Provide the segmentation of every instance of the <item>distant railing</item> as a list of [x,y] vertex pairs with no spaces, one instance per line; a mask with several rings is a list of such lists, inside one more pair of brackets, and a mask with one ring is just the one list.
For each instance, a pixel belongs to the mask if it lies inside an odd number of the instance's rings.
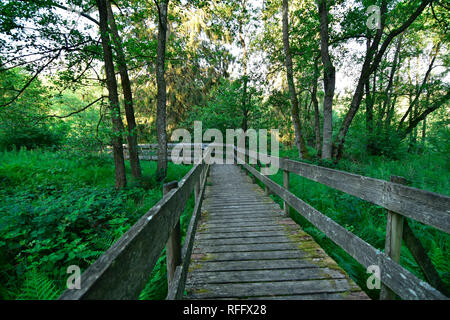
[[[191,143],[167,143],[168,159],[169,161],[173,161],[178,159],[182,159],[186,162],[191,162],[192,164],[195,156],[194,149],[196,147],[200,147],[202,151],[209,145],[202,143],[197,144]],[[157,154],[158,144],[139,144],[138,149],[139,159],[149,161],[156,161],[158,157]],[[172,151],[174,147],[182,148],[181,147],[191,146],[190,147],[191,152],[189,157],[181,152],[178,154],[176,159],[172,159]],[[125,159],[129,159],[128,144],[123,144],[124,151],[124,155]]]
[[[276,158],[283,173],[283,187],[258,171],[255,165],[250,165],[241,159],[251,159],[254,164],[260,159],[268,156],[257,153],[252,154],[242,149],[235,148],[235,158],[240,157],[243,168],[266,186],[266,191],[275,193],[283,200],[285,213],[289,214],[289,207],[293,208],[322,232],[335,243],[342,248],[366,268],[373,265],[379,266],[381,272],[380,276],[382,284],[381,299],[393,298],[391,290],[403,299],[448,299],[445,295],[429,284],[421,280],[399,264],[400,252],[402,237],[427,278],[436,287],[443,289],[443,284],[420,243],[414,235],[403,217],[407,217],[434,227],[449,234],[450,229],[450,197],[406,186],[398,183],[385,181],[282,158]],[[384,253],[375,248],[302,200],[289,191],[289,173],[293,173],[319,183],[344,192],[388,209],[388,219],[386,237],[386,247]],[[269,155],[268,159],[275,157]]]
[[[202,203],[206,181],[210,165],[202,161],[191,169],[180,182],[175,182],[164,185],[164,197],[141,218],[109,249],[81,275],[81,289],[67,289],[58,299],[65,300],[98,299],[137,299],[148,281],[154,267],[165,246],[166,248],[169,288],[168,299],[178,299],[182,297],[197,224]],[[195,205],[183,246],[181,249],[180,217],[192,192],[195,196]],[[210,151],[205,150],[205,158]]]

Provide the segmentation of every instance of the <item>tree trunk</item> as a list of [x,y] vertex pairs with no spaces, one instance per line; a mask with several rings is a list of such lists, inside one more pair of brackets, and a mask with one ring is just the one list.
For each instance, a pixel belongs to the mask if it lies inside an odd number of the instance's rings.
[[433,104],[427,106],[427,108],[420,114],[410,121],[409,126],[403,130],[398,132],[399,138],[402,140],[406,138],[411,132],[420,122],[421,121],[425,119],[427,115],[431,113],[440,107],[444,106],[446,102],[450,99],[450,90],[447,90],[446,94],[443,96],[437,99],[433,102]]
[[[417,88],[416,89],[414,100],[410,101],[410,105],[409,105],[408,109],[400,121],[398,128],[401,129],[404,121],[405,121],[409,113],[413,111],[413,107],[418,103],[420,96],[426,86],[432,70],[439,51],[441,43],[440,42],[436,45],[434,54],[432,54],[431,60],[421,85]],[[412,86],[412,82],[410,78],[409,80]]]
[[312,90],[311,95],[312,102],[314,107],[314,117],[315,139],[315,146],[317,151],[317,155],[320,159],[322,153],[321,146],[320,120],[319,107],[317,96],[317,92],[319,73],[318,62],[316,58],[314,65],[314,77]]
[[99,22],[105,69],[108,92],[109,92],[110,108],[112,117],[113,135],[112,139],[113,153],[115,165],[115,176],[116,180],[115,187],[118,189],[126,186],[126,179],[124,157],[122,139],[123,125],[120,113],[120,109],[113,61],[112,50],[110,44],[110,39],[108,35],[107,8],[106,0],[97,0],[97,5],[99,12]]
[[323,78],[325,92],[323,108],[323,134],[322,155],[322,159],[331,159],[332,153],[332,108],[335,86],[335,69],[332,63],[329,52],[328,16],[327,0],[318,0],[318,7],[320,21],[321,55],[324,70],[324,80]]
[[137,131],[133,105],[133,100],[131,86],[124,52],[122,43],[115,21],[110,1],[107,0],[108,18],[112,34],[113,41],[115,45],[118,63],[118,68],[120,75],[124,99],[125,111],[127,122],[128,136],[127,136],[129,156],[130,165],[133,177],[138,180],[142,180],[142,173],[138,154]]
[[[247,96],[248,74],[248,54],[244,36],[242,29],[242,22],[243,21],[239,20],[239,35],[238,33],[240,45],[243,51],[242,65],[243,69],[243,88],[241,104],[242,104],[242,113],[243,117],[242,122],[242,128],[245,133],[248,128],[248,119]],[[243,1],[242,6],[245,11],[246,8],[246,1]]]
[[403,34],[401,34],[398,39],[391,68],[390,73],[388,84],[385,91],[385,100],[384,98],[382,109],[377,122],[380,128],[384,115],[386,114],[386,119],[392,116],[389,114],[390,109],[392,92],[393,90],[394,78],[397,67],[400,62],[399,56],[400,58],[400,53],[401,45],[403,37]]
[[367,137],[366,150],[369,154],[373,154],[375,150],[374,151],[373,138],[373,96],[370,91],[369,79],[368,79],[365,84],[366,98],[365,105],[366,103],[366,131]]
[[158,150],[157,171],[156,176],[158,181],[164,180],[167,174],[167,143],[166,120],[166,93],[165,70],[166,35],[167,29],[168,0],[160,0],[158,6],[159,19],[158,28],[157,57],[157,66],[156,70],[157,84],[157,117],[156,122],[157,128]]
[[292,107],[291,112],[295,135],[295,141],[299,154],[299,158],[309,158],[304,138],[302,132],[301,119],[300,121],[298,98],[296,93],[295,86],[293,78],[293,74],[292,59],[290,52],[289,38],[288,21],[288,0],[283,0],[283,44],[285,56],[285,62],[287,74],[287,80],[289,88],[290,96]]

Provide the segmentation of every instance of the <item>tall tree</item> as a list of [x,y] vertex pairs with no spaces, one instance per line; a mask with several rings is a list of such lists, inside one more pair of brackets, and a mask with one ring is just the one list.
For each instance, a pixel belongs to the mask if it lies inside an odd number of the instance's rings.
[[117,59],[117,64],[120,75],[124,100],[124,106],[127,123],[128,136],[127,136],[130,166],[131,167],[132,175],[138,180],[142,179],[142,173],[138,154],[137,131],[134,111],[133,102],[133,98],[130,79],[128,73],[128,69],[122,42],[115,20],[110,1],[107,0],[108,19],[115,48]]
[[[240,20],[239,18],[239,42],[241,47],[243,51],[242,61],[243,75],[243,81],[242,104],[242,113],[243,117],[242,122],[242,129],[246,132],[248,125],[248,120],[247,97],[248,75],[248,51],[247,46],[245,40],[245,35],[243,31],[243,26],[244,20],[243,22],[244,14]],[[243,10],[245,13],[246,9],[247,0],[244,0],[242,4]]]
[[314,108],[314,118],[315,140],[315,145],[317,152],[317,156],[320,157],[322,153],[321,148],[321,141],[320,120],[320,116],[319,105],[317,97],[317,92],[319,76],[319,72],[318,59],[314,59],[314,68],[312,88],[311,93],[311,97]]
[[167,143],[166,120],[166,94],[165,67],[166,42],[167,30],[168,4],[170,0],[155,1],[158,9],[158,27],[156,71],[157,83],[157,117],[156,122],[157,130],[158,150],[157,171],[156,175],[158,181],[162,181],[167,176]]
[[318,7],[320,22],[320,30],[321,46],[320,48],[322,61],[324,69],[324,75],[323,79],[325,94],[323,108],[323,132],[322,155],[322,159],[331,159],[332,153],[332,108],[335,86],[335,68],[331,60],[329,52],[329,40],[328,23],[329,25],[328,16],[329,10],[326,0],[318,0]]
[[393,39],[406,30],[420,15],[431,2],[431,0],[422,0],[419,6],[413,10],[413,11],[399,27],[393,29],[389,32],[380,46],[381,41],[385,27],[385,23],[387,10],[387,1],[383,0],[381,3],[380,14],[380,27],[376,32],[374,39],[366,53],[360,74],[351,102],[350,107],[341,126],[337,137],[336,146],[333,152],[336,161],[338,161],[342,158],[345,140],[347,134],[354,117],[359,109],[364,93],[365,85],[371,74],[378,68],[383,56]]
[[295,86],[293,75],[292,57],[291,56],[289,40],[289,28],[288,17],[289,11],[288,4],[288,0],[283,0],[282,14],[283,36],[283,45],[285,56],[285,64],[290,95],[291,105],[291,109],[292,121],[294,126],[295,136],[295,141],[299,154],[299,158],[308,158],[309,156],[307,151],[305,142],[302,131],[301,119],[300,116],[298,99],[296,91]]
[[127,182],[126,179],[125,168],[122,139],[123,125],[120,113],[120,109],[117,86],[117,83],[115,75],[113,57],[110,41],[108,23],[107,0],[97,0],[97,5],[99,13],[99,24],[102,44],[107,86],[108,90],[113,127],[113,135],[112,139],[113,153],[115,165],[116,188],[120,188],[125,187]]

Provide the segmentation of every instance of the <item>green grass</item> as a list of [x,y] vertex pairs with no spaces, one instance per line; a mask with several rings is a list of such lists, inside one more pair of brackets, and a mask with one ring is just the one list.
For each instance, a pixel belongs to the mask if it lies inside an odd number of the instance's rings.
[[[376,248],[384,251],[386,223],[386,213],[385,209],[344,193],[291,173],[290,178],[290,191],[309,204]],[[370,157],[361,162],[351,161],[347,159],[342,160],[337,166],[321,161],[317,161],[318,164],[335,167],[335,169],[342,170],[380,179],[389,180],[390,175],[398,175],[407,178],[411,186],[422,189],[447,195],[449,191],[449,164],[446,155],[432,154],[408,155],[404,158],[396,161],[378,157]],[[291,217],[324,248],[327,253],[346,271],[371,298],[378,299],[379,290],[369,290],[366,286],[366,282],[369,275],[361,265],[310,223],[298,213],[291,209]],[[450,292],[450,235],[412,220],[408,220],[411,227],[427,251],[433,263],[443,280],[448,292]],[[400,264],[420,278],[424,279],[423,275],[408,249],[403,245]],[[292,158],[298,160],[297,150],[281,150],[280,156]],[[283,186],[282,170],[275,175],[271,176],[271,179]],[[278,196],[271,196],[281,205],[282,201]]]
[[[128,162],[126,168],[129,187],[119,191],[114,190],[114,165],[111,157],[92,154],[76,154],[72,152],[54,152],[35,150],[34,151],[0,152],[0,299],[48,299],[57,297],[65,288],[67,276],[66,270],[69,265],[79,265],[83,271],[105,251],[162,197],[162,185],[157,183],[154,174],[156,170],[156,162],[141,162],[145,184],[145,189],[141,187],[132,179]],[[164,252],[144,293],[144,298],[164,298],[167,289],[162,285],[165,281]],[[190,170],[191,166],[176,165],[169,163],[166,181],[179,180]],[[184,233],[193,206],[191,198],[181,218]]]

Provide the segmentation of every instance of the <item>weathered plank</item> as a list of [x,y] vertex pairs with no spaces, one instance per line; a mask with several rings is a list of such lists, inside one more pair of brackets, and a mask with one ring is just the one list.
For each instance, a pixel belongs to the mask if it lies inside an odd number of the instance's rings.
[[249,232],[266,231],[268,232],[273,231],[283,230],[284,229],[280,226],[275,224],[270,224],[272,225],[254,226],[247,226],[249,225],[243,226],[222,228],[222,227],[213,228],[209,228],[205,230],[202,231],[202,234],[206,234],[227,233],[236,233],[241,234]]
[[211,298],[249,297],[260,296],[262,295],[267,297],[279,295],[294,295],[322,293],[345,292],[345,291],[358,290],[358,288],[350,285],[346,279],[334,279],[331,281],[328,279],[314,279],[316,280],[293,281],[271,282],[236,283],[218,284],[210,284],[202,286],[201,290],[195,290],[194,287],[188,295],[192,299],[201,299],[206,297]]
[[189,284],[195,285],[203,283],[219,284],[220,283],[238,283],[255,282],[292,281],[303,280],[326,279],[345,279],[346,275],[339,271],[327,268],[320,268],[316,266],[311,268],[304,268],[268,270],[256,270],[236,271],[230,272],[226,271],[208,272],[196,272],[190,279]]
[[[245,221],[229,221],[231,222],[210,223],[207,225],[202,224],[201,227],[207,227],[207,228],[212,230],[212,229],[216,230],[217,228],[222,229],[224,229],[234,227],[240,227],[247,226],[248,228],[249,224]],[[251,225],[254,226],[276,226],[273,221],[268,220],[264,220],[262,221],[252,221]]]
[[303,201],[287,190],[280,186],[269,178],[261,174],[255,169],[247,164],[242,165],[259,180],[267,186],[316,227],[365,267],[376,264],[381,267],[381,281],[401,297],[405,299],[447,299],[444,295],[432,287],[427,283],[421,280],[404,268],[390,259],[387,255],[376,249],[326,216]]
[[[385,254],[389,256],[394,262],[399,263],[400,259],[402,243],[403,226],[404,218],[403,216],[394,212],[388,210],[387,215],[386,231],[385,244]],[[380,292],[380,300],[391,300],[395,299],[395,294],[388,288],[383,284],[382,284]],[[391,176],[391,181],[397,183],[404,183],[404,178],[399,177],[395,176]]]
[[223,233],[217,232],[219,233],[204,233],[200,234],[195,238],[199,240],[199,241],[204,240],[216,239],[237,238],[241,240],[241,241],[245,241],[249,238],[263,237],[284,236],[285,236],[285,232],[281,231],[272,231],[268,230],[270,231],[264,231],[246,232],[242,234],[237,233],[233,232]]
[[[270,296],[270,300],[370,300],[364,292],[360,291],[343,291],[345,292],[333,293],[313,293],[302,295],[294,295],[274,296]],[[262,297],[250,297],[247,299],[258,300],[265,300],[269,297]],[[225,299],[231,299],[229,298],[222,298]]]
[[210,271],[212,272],[221,271],[254,270],[262,270],[266,269],[273,270],[283,269],[300,268],[313,268],[318,266],[312,263],[307,259],[280,259],[276,260],[249,260],[231,261],[209,262],[209,261],[191,264],[190,268],[194,271],[197,266],[201,266],[201,272]]
[[204,211],[211,215],[210,220],[217,219],[215,220],[237,219],[251,215],[254,217],[279,217],[280,215],[279,211],[271,211],[273,210],[267,211],[234,211],[236,210],[226,212],[222,212],[208,211],[206,210]]
[[200,257],[210,262],[225,261],[253,260],[269,260],[292,259],[299,259],[310,258],[314,260],[322,256],[314,251],[309,251],[305,250],[301,251],[296,248],[295,249],[285,250],[263,251],[256,251],[226,252],[216,253],[196,254],[196,257]]
[[233,245],[245,243],[246,244],[256,244],[275,243],[279,243],[290,242],[290,239],[287,238],[285,234],[282,235],[272,236],[246,237],[238,238],[207,239],[205,240],[203,239],[199,239],[199,243],[207,243],[208,246],[227,245]]
[[245,251],[261,251],[282,250],[286,250],[297,249],[294,244],[287,242],[289,243],[278,243],[256,244],[251,244],[229,245],[224,245],[210,246],[206,244],[204,245],[199,244],[194,247],[196,248],[200,248],[206,253],[234,252]]
[[244,217],[246,216],[240,217],[229,218],[223,217],[219,217],[215,219],[211,219],[211,224],[231,223],[248,222],[254,223],[263,222],[271,222],[273,221],[273,217],[268,216],[264,215],[260,215],[256,216],[252,216]]

